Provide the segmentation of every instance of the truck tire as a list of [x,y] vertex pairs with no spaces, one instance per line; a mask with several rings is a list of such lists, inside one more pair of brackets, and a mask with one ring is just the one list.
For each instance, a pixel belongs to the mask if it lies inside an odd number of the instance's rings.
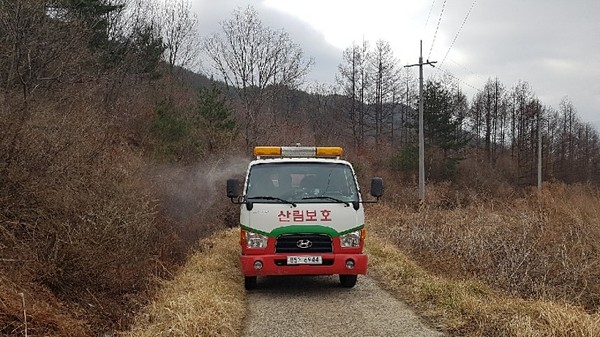
[[255,276],[251,276],[249,277],[245,277],[244,280],[244,285],[246,290],[251,290],[256,288],[257,282],[257,277]]
[[350,288],[354,287],[357,281],[357,275],[346,275],[340,274],[339,277],[341,285],[346,288]]

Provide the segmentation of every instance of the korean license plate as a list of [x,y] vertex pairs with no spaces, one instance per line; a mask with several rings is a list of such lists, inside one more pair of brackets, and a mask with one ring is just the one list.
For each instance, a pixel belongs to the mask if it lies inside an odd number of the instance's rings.
[[288,256],[287,259],[287,264],[289,265],[310,264],[322,264],[322,256]]

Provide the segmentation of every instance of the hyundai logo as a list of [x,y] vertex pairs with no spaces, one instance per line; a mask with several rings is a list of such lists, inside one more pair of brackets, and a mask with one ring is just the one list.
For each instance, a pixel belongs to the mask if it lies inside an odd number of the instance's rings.
[[307,249],[311,247],[312,247],[312,243],[310,240],[306,240],[302,239],[300,240],[298,240],[296,244],[297,247],[303,249]]

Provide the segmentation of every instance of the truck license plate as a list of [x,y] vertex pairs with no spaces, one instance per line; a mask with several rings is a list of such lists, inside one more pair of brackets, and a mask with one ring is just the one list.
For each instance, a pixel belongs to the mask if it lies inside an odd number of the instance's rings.
[[289,265],[310,264],[322,264],[322,256],[288,256],[287,259],[287,264]]

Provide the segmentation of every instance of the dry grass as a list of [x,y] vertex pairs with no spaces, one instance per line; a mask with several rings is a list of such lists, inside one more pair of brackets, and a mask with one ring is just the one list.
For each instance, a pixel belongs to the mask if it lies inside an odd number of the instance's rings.
[[370,271],[387,288],[401,298],[407,300],[420,309],[421,313],[437,324],[439,328],[457,336],[533,336],[537,337],[548,336],[587,336],[591,337],[600,335],[600,313],[588,314],[582,308],[571,305],[539,300],[527,300],[509,296],[500,291],[496,291],[478,281],[458,281],[432,275],[418,266],[392,244],[375,234],[368,239],[368,251],[370,258]]
[[[548,185],[541,193],[531,192],[523,197],[509,200],[494,199],[486,202],[472,202],[462,207],[430,207],[420,213],[408,208],[398,209],[382,206],[371,217],[375,228],[400,247],[426,269],[457,278],[477,278],[497,288],[522,297],[558,300],[596,310],[600,305],[600,220],[600,191],[585,185]],[[432,196],[440,192],[433,189]]]
[[64,304],[42,287],[28,290],[6,278],[0,274],[0,336],[49,336],[82,337],[91,335],[91,333],[83,320],[75,318]]
[[243,286],[242,277],[238,264],[239,251],[236,242],[239,236],[239,230],[235,229],[216,233],[210,238],[203,240],[198,251],[191,256],[187,263],[180,271],[172,281],[165,282],[163,289],[155,300],[144,311],[139,314],[131,331],[124,335],[133,337],[160,336],[240,336],[243,325],[243,320],[246,314],[245,293]]
[[[428,190],[429,206],[421,212],[410,206],[376,205],[369,213],[370,231],[387,242],[372,238],[370,252],[374,262],[372,268],[388,285],[416,303],[424,302],[433,316],[440,315],[445,318],[444,326],[458,335],[591,336],[600,335],[600,281],[600,208],[600,190],[586,185],[548,184],[540,194],[533,190],[518,197],[508,190],[507,198],[478,198],[478,192],[467,191],[460,193],[446,185],[430,186]],[[400,247],[401,253],[391,247]]]

